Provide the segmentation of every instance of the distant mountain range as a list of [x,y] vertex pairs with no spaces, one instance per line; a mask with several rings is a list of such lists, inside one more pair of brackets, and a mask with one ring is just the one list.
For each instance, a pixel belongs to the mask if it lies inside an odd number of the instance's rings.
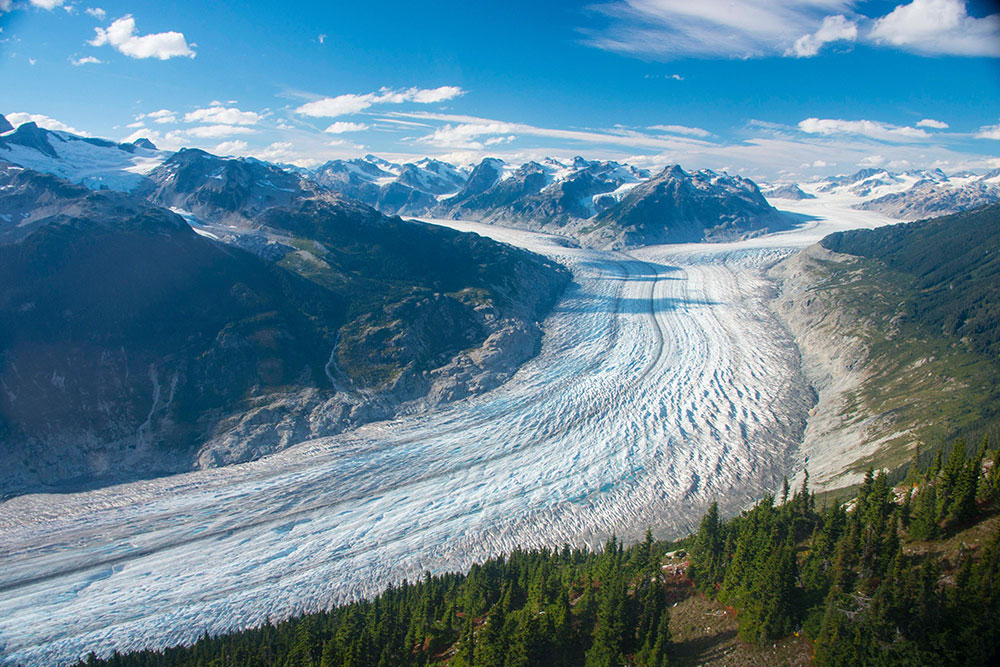
[[550,158],[514,166],[496,158],[485,158],[478,164],[461,167],[429,158],[399,165],[371,155],[351,160],[332,160],[313,169],[289,168],[250,158],[224,159],[191,148],[174,153],[157,150],[150,142],[118,143],[47,130],[28,123],[0,135],[0,159],[92,187],[129,192],[192,217],[217,223],[244,224],[262,211],[302,196],[339,194],[373,207],[387,215],[474,220],[549,231],[573,237],[587,245],[618,248],[653,243],[735,239],[783,227],[788,223],[765,199],[751,180],[705,170],[689,173],[675,164],[656,174],[628,164],[579,158],[563,161]]
[[906,221],[918,220],[978,208],[1000,200],[1000,168],[984,174],[962,172],[949,175],[939,169],[895,172],[877,168],[866,168],[849,175],[829,177],[806,183],[777,185],[765,190],[767,198],[800,200],[822,195],[838,197],[850,201],[855,208],[879,212],[888,217]]
[[[878,167],[807,182],[758,185],[747,179],[705,170],[688,172],[673,164],[658,173],[615,161],[542,159],[513,166],[497,158],[486,158],[477,164],[458,166],[429,157],[401,165],[370,154],[358,159],[329,161],[311,170],[246,158],[225,161],[199,150],[161,151],[146,139],[124,144],[43,129],[30,122],[13,129],[0,115],[0,159],[93,187],[141,193],[157,202],[198,216],[202,200],[220,201],[236,193],[208,180],[212,168],[226,163],[228,188],[248,189],[242,211],[230,211],[235,221],[302,192],[337,193],[368,205],[388,215],[474,220],[555,232],[596,247],[624,247],[655,243],[734,239],[785,227],[788,221],[772,207],[770,201],[805,200],[824,195],[845,198],[858,209],[871,210],[899,220],[913,220],[975,208],[1000,200],[1000,172],[946,174],[941,169],[892,172]],[[179,182],[165,191],[159,185],[171,170],[185,170]],[[260,171],[258,181],[240,180],[235,171],[243,171],[245,180]]]

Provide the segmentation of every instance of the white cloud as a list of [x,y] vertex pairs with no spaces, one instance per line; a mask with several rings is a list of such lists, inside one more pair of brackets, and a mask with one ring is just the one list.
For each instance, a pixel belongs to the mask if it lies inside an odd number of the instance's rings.
[[104,62],[99,59],[95,57],[91,56],[86,56],[80,58],[71,60],[72,65],[77,66],[81,66],[87,64],[101,64]]
[[202,138],[218,138],[241,134],[250,134],[255,133],[255,130],[249,127],[223,124],[216,124],[191,128],[183,131],[187,136]]
[[975,135],[976,138],[993,139],[1000,140],[1000,123],[996,124],[998,125],[986,126],[981,127]]
[[139,120],[132,123],[127,124],[126,127],[129,128],[143,128],[145,124],[144,123],[143,121]]
[[711,133],[701,128],[678,125],[652,125],[648,129],[674,134],[679,134],[691,136],[702,137],[710,136]]
[[605,30],[585,32],[588,43],[599,48],[634,55],[667,59],[689,56],[710,58],[721,57],[736,57],[741,58],[783,54],[802,36],[821,30],[824,18],[836,13],[845,14],[855,2],[851,0],[730,0],[726,2],[693,2],[689,0],[617,0],[594,7],[610,20]]
[[160,33],[152,33],[140,36],[135,34],[135,21],[130,14],[116,20],[107,28],[95,28],[96,37],[88,43],[93,46],[110,45],[124,55],[134,58],[154,58],[165,60],[174,57],[195,57],[195,53],[188,45],[182,33],[173,31]]
[[483,136],[516,135],[534,136],[586,144],[627,146],[637,148],[667,150],[696,145],[709,145],[705,140],[686,137],[655,136],[639,132],[617,128],[605,131],[553,129],[463,115],[426,113],[422,112],[396,112],[397,116],[445,122],[445,126],[437,128],[434,132],[418,139],[419,142],[443,148],[463,150],[481,150],[484,145],[478,139]]
[[187,122],[197,122],[234,125],[254,125],[261,119],[261,115],[254,112],[240,110],[232,107],[225,107],[220,103],[214,102],[207,108],[203,108],[187,113],[183,119]]
[[926,127],[934,129],[948,129],[949,125],[944,122],[932,119],[927,118],[920,120],[917,124],[916,122],[917,127]]
[[885,44],[928,55],[1000,56],[1000,13],[981,18],[975,18],[968,15],[964,0],[914,0],[908,4],[898,6],[886,16],[876,20],[868,37],[877,44]]
[[902,127],[871,120],[852,120],[808,118],[798,123],[798,128],[802,131],[810,134],[833,135],[859,135],[883,141],[909,141],[928,138],[930,136],[926,131],[910,127]]
[[434,89],[424,89],[412,88],[395,90],[383,88],[376,92],[364,94],[346,94],[335,97],[329,97],[304,104],[296,109],[296,113],[312,117],[333,117],[360,112],[376,104],[395,104],[410,102],[425,104],[442,102],[462,95],[465,91],[455,86],[444,86]]
[[324,44],[327,37],[327,35],[325,34],[319,34],[317,39],[320,44]]
[[177,123],[176,112],[166,109],[161,109],[156,111],[136,116],[136,120],[151,119],[156,123],[161,124],[170,124]]
[[87,14],[96,18],[103,20],[106,16],[106,12],[104,9],[97,7],[92,7],[85,10]]
[[858,162],[858,165],[862,167],[875,167],[880,166],[886,162],[885,158],[880,155],[872,155],[865,157]]
[[41,8],[47,10],[51,10],[58,7],[62,6],[64,0],[30,0],[30,4],[35,7]]
[[797,57],[811,57],[816,55],[825,44],[838,41],[856,41],[858,33],[857,24],[842,15],[825,16],[820,27],[815,33],[804,35],[795,41],[791,49],[787,50],[785,55],[793,55]]
[[264,149],[253,152],[253,156],[262,160],[273,161],[290,161],[295,159],[299,156],[291,142],[274,142]]
[[746,58],[779,55],[802,57],[815,56],[826,43],[861,40],[925,55],[1000,56],[1000,13],[981,18],[969,16],[965,0],[916,0],[896,6],[890,13],[882,17],[864,15],[854,10],[861,3],[856,0],[737,0],[698,2],[687,0],[606,0],[591,8],[607,18],[607,25],[600,29],[581,29],[587,43],[598,48],[641,57],[665,60],[686,57],[715,58]]
[[369,129],[368,124],[340,121],[338,121],[333,123],[324,130],[324,132],[332,134],[337,134],[362,131]]
[[220,155],[240,155],[246,152],[248,145],[245,141],[239,140],[233,140],[220,143],[213,149],[213,153]]
[[60,121],[41,114],[34,114],[21,112],[6,113],[4,115],[14,128],[26,122],[34,122],[40,127],[51,130],[62,131],[75,134],[82,136],[90,136],[87,133],[76,129]]

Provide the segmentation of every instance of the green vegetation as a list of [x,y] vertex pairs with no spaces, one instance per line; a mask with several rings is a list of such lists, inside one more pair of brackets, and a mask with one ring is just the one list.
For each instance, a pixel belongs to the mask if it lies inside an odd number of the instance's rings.
[[[850,507],[839,505],[816,511],[814,497],[804,488],[789,501],[776,507],[771,496],[730,522],[720,522],[711,510],[692,541],[692,576],[699,591],[739,609],[739,635],[744,641],[758,643],[779,638],[798,628],[814,641],[814,662],[823,665],[861,665],[989,664],[996,658],[1000,629],[1000,533],[992,521],[989,536],[978,550],[960,543],[955,551],[937,549],[928,539],[947,538],[995,513],[1000,505],[1000,449],[989,452],[985,442],[969,456],[963,441],[958,441],[944,464],[939,459],[919,476],[914,468],[897,496],[883,471],[876,476],[870,471]],[[983,463],[988,457],[993,462],[985,475]]]
[[363,665],[379,666],[416,665],[445,661],[452,665],[619,665],[628,664],[665,666],[669,641],[666,584],[658,575],[665,546],[648,535],[644,542],[625,549],[613,536],[600,554],[574,549],[521,551],[474,566],[466,575],[446,574],[392,587],[374,600],[346,605],[324,612],[215,638],[204,637],[191,647],[113,656],[106,661],[88,660],[88,664],[131,665]]
[[844,413],[848,421],[879,416],[868,437],[885,440],[872,456],[857,461],[852,469],[859,473],[870,467],[895,469],[911,458],[913,442],[920,442],[924,451],[938,448],[959,437],[978,437],[982,431],[1000,422],[1000,205],[920,222],[832,234],[820,242],[826,249],[847,255],[836,261],[817,261],[814,293],[853,321],[850,333],[861,341],[868,352],[863,364],[868,379],[848,400]]
[[[889,664],[898,665],[951,664],[986,665],[996,658],[1000,633],[1000,534],[996,522],[1000,501],[1000,449],[989,450],[986,440],[974,452],[958,441],[947,458],[939,457],[920,474],[915,466],[900,490],[894,490],[885,473],[869,473],[852,503],[819,509],[806,481],[791,497],[786,485],[779,505],[771,495],[732,520],[722,520],[714,503],[702,520],[697,533],[681,543],[690,549],[689,580],[672,572],[678,560],[665,557],[670,545],[654,541],[648,532],[644,542],[625,548],[612,536],[600,553],[569,549],[521,551],[475,566],[465,575],[445,574],[393,587],[374,599],[214,638],[206,636],[190,646],[88,659],[85,664],[124,666],[333,665],[476,665],[505,667],[535,665],[667,665],[671,656],[670,608],[675,600],[697,593],[737,609],[739,639],[754,646],[801,634],[813,640],[813,661],[821,665]],[[980,531],[979,547],[960,542],[971,526]]]

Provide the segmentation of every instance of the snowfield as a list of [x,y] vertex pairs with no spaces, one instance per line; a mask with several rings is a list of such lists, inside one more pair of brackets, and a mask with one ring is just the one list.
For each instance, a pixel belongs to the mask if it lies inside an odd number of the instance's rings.
[[765,304],[772,290],[762,271],[776,260],[836,229],[884,224],[886,219],[822,200],[808,200],[781,207],[815,217],[795,231],[737,243],[647,247],[628,255],[573,248],[557,237],[465,222],[440,222],[544,253],[572,268],[576,280],[546,322],[542,352],[498,390],[432,412],[369,425],[348,434],[306,442],[260,461],[74,494],[23,496],[0,505],[0,664],[47,664],[71,661],[87,652],[162,646],[251,625],[378,592],[392,582],[467,566],[518,546],[599,545],[613,528],[626,539],[637,538],[650,525],[658,536],[678,536],[692,529],[706,505],[716,498],[729,513],[744,506],[802,466],[801,438],[814,397],[799,370],[798,350]]

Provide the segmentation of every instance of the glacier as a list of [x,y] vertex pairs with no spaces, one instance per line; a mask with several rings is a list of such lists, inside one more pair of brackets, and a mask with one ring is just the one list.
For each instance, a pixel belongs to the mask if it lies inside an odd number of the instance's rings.
[[543,253],[573,269],[574,282],[545,323],[542,351],[499,389],[431,411],[367,425],[342,435],[305,442],[258,461],[77,493],[22,495],[0,505],[0,665],[69,663],[84,655],[189,642],[204,634],[239,629],[379,592],[391,583],[431,572],[462,571],[472,563],[520,547],[599,546],[613,530],[626,541],[640,537],[648,525],[661,538],[687,534],[713,499],[728,513],[736,512],[807,464],[799,447],[814,396],[800,371],[797,347],[766,305],[774,290],[762,272],[775,261],[835,230],[889,224],[889,219],[824,199],[781,203],[805,221],[794,230],[739,242],[643,247],[628,254],[577,248],[560,237],[461,221],[436,222]]

